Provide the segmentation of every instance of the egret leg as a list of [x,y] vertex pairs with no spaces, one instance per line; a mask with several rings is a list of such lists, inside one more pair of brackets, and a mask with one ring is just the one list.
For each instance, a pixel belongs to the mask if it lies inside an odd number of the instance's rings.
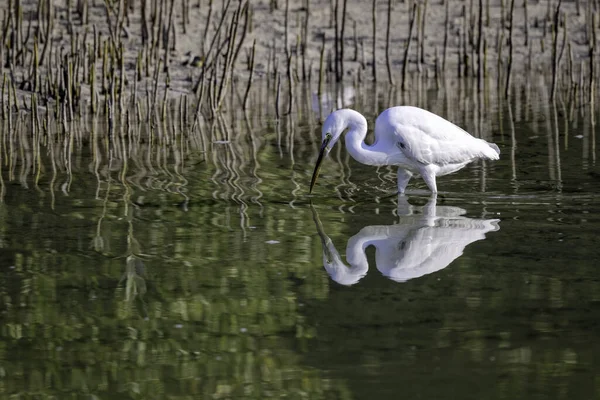
[[398,186],[398,190],[400,194],[403,194],[409,182],[413,175],[413,173],[402,168],[398,168],[397,178]]
[[432,193],[437,194],[436,176],[434,171],[430,168],[423,168],[421,171],[421,175],[425,182],[427,186],[428,186]]

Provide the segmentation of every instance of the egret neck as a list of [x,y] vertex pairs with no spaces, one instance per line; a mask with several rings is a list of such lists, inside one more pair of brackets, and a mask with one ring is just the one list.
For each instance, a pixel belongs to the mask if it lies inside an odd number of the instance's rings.
[[364,116],[353,110],[346,109],[338,111],[343,122],[348,128],[345,139],[346,143],[346,147],[351,156],[357,161],[367,165],[376,166],[387,165],[389,162],[389,150],[394,148],[394,143],[386,143],[384,137],[379,137],[376,133],[374,142],[371,146],[364,142],[367,134],[367,122]]

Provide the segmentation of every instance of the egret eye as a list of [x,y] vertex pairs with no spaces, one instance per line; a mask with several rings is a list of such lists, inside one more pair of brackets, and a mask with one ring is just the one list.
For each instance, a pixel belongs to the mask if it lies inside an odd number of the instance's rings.
[[329,132],[327,133],[326,134],[326,139],[330,139],[332,136],[333,135]]
[[399,143],[400,148],[404,149],[405,148],[405,144],[403,143]]

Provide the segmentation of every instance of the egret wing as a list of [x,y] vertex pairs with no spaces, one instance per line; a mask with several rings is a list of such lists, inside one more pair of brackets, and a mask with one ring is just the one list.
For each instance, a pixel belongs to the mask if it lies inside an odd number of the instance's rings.
[[401,124],[396,126],[394,133],[398,141],[397,145],[406,156],[425,165],[433,164],[440,165],[455,164],[468,162],[477,157],[486,157],[491,149],[485,141],[473,137],[460,128],[440,118],[446,126],[432,126],[426,123],[418,124]]

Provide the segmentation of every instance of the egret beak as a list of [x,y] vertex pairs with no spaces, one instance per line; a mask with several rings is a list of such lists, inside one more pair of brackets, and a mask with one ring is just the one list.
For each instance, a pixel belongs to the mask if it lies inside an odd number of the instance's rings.
[[318,158],[315,167],[312,177],[310,185],[309,193],[311,193],[318,177],[321,165],[324,157],[329,151],[328,145],[331,140],[331,136],[327,135],[321,146]]

